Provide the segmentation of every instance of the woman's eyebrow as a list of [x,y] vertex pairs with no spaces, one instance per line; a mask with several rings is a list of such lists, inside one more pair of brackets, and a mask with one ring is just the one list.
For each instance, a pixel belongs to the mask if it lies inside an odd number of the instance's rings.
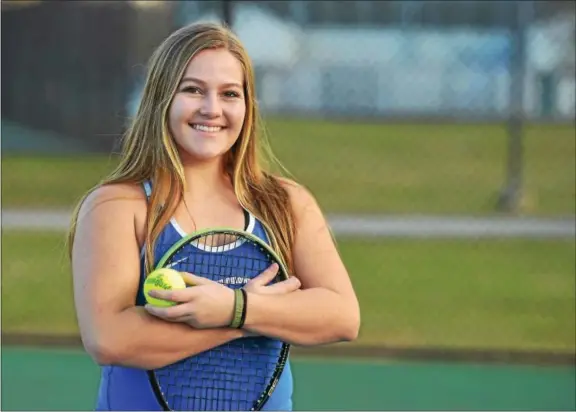
[[[193,77],[188,77],[190,76],[182,78],[180,84],[182,84],[186,82],[194,82],[203,86],[206,86],[206,82],[205,82],[200,79]],[[236,82],[231,82],[221,85],[224,87],[235,87],[242,88],[242,85]]]

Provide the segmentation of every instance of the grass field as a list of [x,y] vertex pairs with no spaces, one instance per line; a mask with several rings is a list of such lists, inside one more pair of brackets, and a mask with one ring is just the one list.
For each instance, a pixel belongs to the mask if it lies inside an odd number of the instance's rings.
[[[478,214],[493,213],[497,195],[504,182],[507,136],[503,125],[376,124],[270,119],[268,126],[274,151],[295,177],[313,190],[323,208],[328,212]],[[83,192],[98,182],[116,160],[110,156],[56,157],[4,156],[2,160],[2,191],[3,207],[71,207]],[[525,159],[523,213],[535,215],[575,214],[576,161],[575,128],[569,125],[533,125],[527,127],[524,145]]]
[[[358,344],[385,344],[409,346],[436,346],[575,351],[575,241],[536,241],[508,240],[504,241],[396,240],[365,241],[340,238],[339,247],[351,274],[362,308],[362,329]],[[2,236],[3,255],[2,264],[2,332],[76,333],[76,325],[72,300],[71,278],[64,250],[63,233],[35,233],[4,230]]]

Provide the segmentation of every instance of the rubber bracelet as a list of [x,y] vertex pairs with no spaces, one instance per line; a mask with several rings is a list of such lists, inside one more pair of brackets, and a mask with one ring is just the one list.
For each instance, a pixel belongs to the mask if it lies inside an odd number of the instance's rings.
[[242,315],[243,301],[243,296],[242,292],[238,289],[235,289],[234,292],[235,297],[234,302],[234,311],[232,320],[230,324],[231,329],[232,328],[237,328],[240,323]]
[[241,291],[243,298],[243,302],[241,318],[238,328],[242,328],[244,325],[246,319],[247,305],[247,293],[242,287]]

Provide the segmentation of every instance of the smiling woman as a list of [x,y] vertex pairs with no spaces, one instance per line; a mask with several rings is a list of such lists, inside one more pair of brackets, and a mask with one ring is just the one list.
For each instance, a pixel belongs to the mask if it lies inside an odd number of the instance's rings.
[[[358,334],[360,322],[359,305],[348,274],[337,251],[323,214],[313,196],[299,184],[264,169],[261,154],[265,148],[259,134],[253,68],[244,48],[233,32],[217,24],[198,23],[182,28],[167,38],[154,52],[137,114],[125,137],[118,167],[82,199],[74,215],[69,240],[73,275],[76,313],[84,347],[103,368],[97,410],[157,410],[161,408],[204,410],[244,410],[248,409],[291,410],[293,385],[289,360],[234,377],[235,381],[214,379],[215,372],[223,376],[239,362],[256,366],[241,353],[224,352],[221,347],[234,341],[258,353],[260,364],[278,344],[315,345],[354,340]],[[249,277],[240,277],[245,285],[233,285],[240,293],[230,291],[231,284],[198,279],[199,273],[184,275],[194,280],[195,286],[164,297],[179,303],[165,312],[144,304],[143,282],[162,257],[191,234],[222,225],[253,240],[253,255],[265,249],[282,265],[252,266]],[[168,373],[175,364],[183,365],[192,358],[209,360],[202,376],[185,369],[167,377],[183,392],[176,397],[195,401],[184,405],[166,400],[147,372]],[[249,376],[260,376],[274,370],[265,394],[257,391]],[[213,382],[208,391],[185,391],[192,378]],[[234,266],[233,256],[224,254],[211,263],[207,274],[229,258],[228,269]],[[268,285],[280,267],[285,277],[273,285]],[[260,395],[246,400],[247,393]],[[230,387],[241,389],[236,396]]]

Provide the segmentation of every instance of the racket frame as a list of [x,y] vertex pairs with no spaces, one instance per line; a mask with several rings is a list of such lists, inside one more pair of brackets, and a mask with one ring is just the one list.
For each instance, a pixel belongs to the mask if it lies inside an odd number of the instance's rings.
[[[271,246],[258,237],[251,233],[245,231],[227,227],[215,227],[194,232],[185,236],[172,245],[164,254],[155,267],[155,269],[161,269],[166,263],[181,247],[194,241],[194,240],[210,234],[229,234],[243,238],[253,242],[262,248],[273,257],[279,267],[276,277],[280,276],[281,280],[285,280],[289,278],[287,269],[284,262]],[[287,361],[290,350],[290,345],[282,341],[282,347],[279,360],[276,367],[269,384],[266,389],[255,402],[254,406],[249,410],[253,411],[257,411],[261,409],[274,391],[278,383]],[[155,376],[154,370],[148,370],[147,373],[154,393],[157,399],[164,411],[171,411],[158,382]]]

